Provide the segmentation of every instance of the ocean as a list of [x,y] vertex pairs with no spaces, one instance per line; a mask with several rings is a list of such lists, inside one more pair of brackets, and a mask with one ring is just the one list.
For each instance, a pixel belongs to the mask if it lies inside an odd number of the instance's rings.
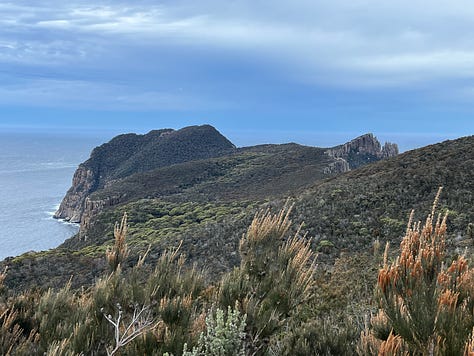
[[91,150],[100,143],[105,142],[103,138],[75,135],[71,133],[52,134],[26,133],[0,133],[0,259],[10,256],[15,256],[25,252],[46,250],[57,246],[78,231],[79,226],[54,219],[53,215],[66,192],[71,185],[74,172],[78,165],[89,157]]

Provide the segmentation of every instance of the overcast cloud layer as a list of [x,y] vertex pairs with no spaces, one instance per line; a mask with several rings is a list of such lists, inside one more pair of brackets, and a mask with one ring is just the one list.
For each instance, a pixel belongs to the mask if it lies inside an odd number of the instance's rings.
[[211,111],[243,109],[259,111],[271,106],[295,106],[308,108],[312,105],[331,110],[340,105],[357,109],[375,106],[390,111],[400,105],[418,110],[424,106],[468,110],[474,98],[474,7],[470,1],[405,1],[362,0],[300,1],[106,1],[52,1],[0,2],[0,105],[100,110]]

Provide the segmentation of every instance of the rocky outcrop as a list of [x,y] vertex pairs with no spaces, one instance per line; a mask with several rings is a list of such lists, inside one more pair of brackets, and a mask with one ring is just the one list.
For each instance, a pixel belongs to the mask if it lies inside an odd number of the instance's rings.
[[92,219],[96,216],[105,208],[113,206],[120,204],[123,200],[123,196],[111,196],[113,197],[108,197],[104,199],[97,200],[93,200],[87,196],[84,202],[84,206],[81,220],[80,225],[80,231],[86,231],[90,226]]
[[335,162],[331,163],[324,169],[324,173],[327,174],[334,174],[343,173],[351,170],[348,162],[342,158],[335,157]]
[[393,157],[399,154],[398,144],[386,142],[382,148],[382,157],[383,159]]
[[72,185],[54,216],[57,218],[76,223],[87,224],[83,219],[86,210],[90,213],[92,200],[88,199],[93,193],[105,187],[115,180],[124,178],[134,174],[189,161],[216,157],[233,152],[236,147],[213,127],[208,125],[192,126],[177,130],[167,129],[151,131],[144,135],[130,134],[120,135],[114,138],[109,142],[93,149],[90,159],[80,165],[74,175]]
[[373,134],[369,133],[352,140],[344,144],[329,149],[325,151],[327,155],[335,159],[335,162],[331,164],[327,169],[327,173],[342,173],[366,164],[372,162],[392,157],[398,155],[398,145],[386,142],[383,147]]
[[70,222],[77,223],[81,223],[82,214],[87,196],[94,191],[98,181],[96,174],[93,170],[87,167],[83,164],[81,164],[76,171],[73,177],[72,185],[60,205],[54,216],[56,219],[63,219]]

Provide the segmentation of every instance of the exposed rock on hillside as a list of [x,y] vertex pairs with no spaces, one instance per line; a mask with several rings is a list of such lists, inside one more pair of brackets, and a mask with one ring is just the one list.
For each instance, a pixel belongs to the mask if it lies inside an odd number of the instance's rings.
[[67,193],[54,217],[64,219],[76,223],[80,223],[86,196],[95,190],[97,186],[97,179],[96,174],[92,169],[88,168],[85,164],[81,164],[76,171],[73,177],[72,186]]
[[348,162],[344,159],[339,157],[334,157],[334,162],[329,164],[329,166],[325,168],[324,172],[327,174],[335,174],[350,171],[350,167]]
[[382,158],[388,158],[393,157],[399,154],[399,152],[398,145],[394,143],[386,142],[382,148]]
[[386,142],[383,147],[373,134],[369,133],[356,138],[345,144],[328,149],[325,153],[331,157],[335,158],[337,160],[327,168],[328,172],[335,173],[342,173],[361,166],[368,163],[395,156],[399,153],[397,144]]

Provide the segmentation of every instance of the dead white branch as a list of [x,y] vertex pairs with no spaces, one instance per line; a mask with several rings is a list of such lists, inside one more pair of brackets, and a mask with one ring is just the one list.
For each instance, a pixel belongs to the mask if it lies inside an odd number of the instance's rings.
[[113,356],[118,352],[120,348],[126,345],[132,341],[137,337],[147,332],[156,326],[156,322],[153,318],[148,306],[143,306],[141,307],[135,306],[133,314],[127,326],[124,322],[123,313],[120,304],[117,304],[117,314],[114,318],[112,315],[104,313],[102,308],[103,315],[114,328],[115,340],[115,345],[112,347],[107,347],[106,350],[108,356]]

